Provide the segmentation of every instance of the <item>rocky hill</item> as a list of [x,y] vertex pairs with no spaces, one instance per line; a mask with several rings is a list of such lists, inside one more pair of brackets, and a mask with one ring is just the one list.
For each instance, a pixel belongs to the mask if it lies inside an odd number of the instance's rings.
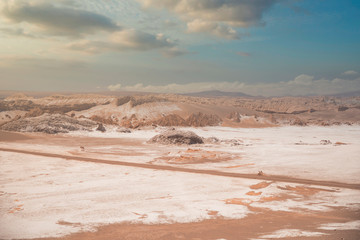
[[42,132],[50,134],[63,133],[67,133],[70,131],[74,131],[81,130],[90,131],[98,125],[90,120],[79,120],[69,117],[65,115],[57,114],[45,114],[41,116],[25,118],[9,122],[1,126],[1,130],[9,131],[24,132]]
[[[93,124],[100,123],[122,126],[128,128],[137,128],[145,126],[191,126],[196,127],[211,126],[252,127],[266,127],[282,125],[319,125],[360,124],[360,97],[333,97],[329,96],[321,97],[293,97],[271,98],[225,97],[199,97],[170,94],[158,94],[123,96],[104,96],[91,94],[75,95],[57,95],[38,98],[26,96],[22,93],[0,100],[0,126],[4,129],[12,130],[19,128],[14,125],[20,123],[26,126],[30,125],[34,131],[40,130],[30,120],[43,127],[44,121],[55,121],[50,116],[62,116],[64,122],[75,125],[77,130],[84,126],[79,121],[87,120]],[[58,126],[59,132],[70,131],[71,127],[64,127]],[[52,132],[48,126],[41,131]],[[26,127],[21,127],[22,132]]]

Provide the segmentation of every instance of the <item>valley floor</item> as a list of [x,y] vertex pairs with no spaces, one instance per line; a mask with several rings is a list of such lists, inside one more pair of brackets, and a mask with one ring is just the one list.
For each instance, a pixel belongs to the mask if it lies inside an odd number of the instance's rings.
[[[65,239],[259,239],[359,239],[360,233],[360,126],[333,126],[329,127],[286,127],[255,129],[238,129],[221,127],[183,128],[195,132],[200,136],[214,140],[205,144],[186,146],[160,145],[147,143],[149,139],[164,129],[134,131],[130,133],[118,133],[109,127],[105,133],[95,132],[76,132],[61,135],[27,134],[0,132],[0,215],[0,239],[60,238]],[[258,176],[260,170],[263,174]]]

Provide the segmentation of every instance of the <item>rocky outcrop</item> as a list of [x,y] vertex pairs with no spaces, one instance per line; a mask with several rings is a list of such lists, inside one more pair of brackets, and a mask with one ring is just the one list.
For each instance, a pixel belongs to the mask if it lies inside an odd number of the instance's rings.
[[16,99],[18,100],[4,100],[0,101],[0,112],[3,111],[18,110],[25,111],[29,111],[29,117],[33,117],[38,114],[47,113],[58,113],[63,114],[72,111],[81,111],[89,109],[97,105],[94,103],[69,104],[38,104],[42,102],[37,103],[33,102],[36,100]]
[[0,111],[0,126],[1,126],[6,123],[9,122],[20,119],[20,118],[24,117],[27,112],[23,111],[15,110],[13,111]]
[[171,129],[164,132],[160,134],[155,136],[148,141],[150,143],[154,143],[167,144],[165,145],[172,144],[178,144],[180,145],[184,144],[188,145],[197,144],[202,144],[204,143],[203,139],[193,132],[191,131],[180,131]]
[[90,119],[96,122],[97,122],[105,124],[108,124],[112,125],[117,123],[112,119],[110,118],[105,119],[107,118],[102,118],[98,116],[94,115],[90,117]]
[[57,114],[46,114],[36,117],[32,117],[18,120],[7,123],[1,126],[1,130],[23,132],[42,132],[50,134],[63,133],[67,133],[71,131],[83,130],[87,131],[91,131],[97,124],[90,120],[78,120],[65,115]]
[[305,126],[308,124],[302,120],[298,118],[295,118],[290,121],[290,125],[299,126]]
[[226,118],[227,118],[233,122],[240,123],[241,121],[241,114],[238,112],[232,112],[228,114]]
[[25,116],[25,118],[30,117],[35,117],[40,116],[44,114],[44,111],[38,107],[31,109]]
[[127,128],[123,127],[118,127],[120,128],[116,129],[117,132],[122,133],[131,133],[131,130]]
[[330,145],[333,143],[329,140],[321,140],[320,143],[322,145]]
[[133,107],[141,105],[148,103],[159,102],[165,102],[169,101],[165,98],[161,98],[154,96],[153,96],[149,95],[151,96],[127,96],[119,98],[116,100],[116,104],[117,106],[121,106],[129,102],[130,102],[131,107]]
[[176,114],[171,114],[164,116],[157,120],[153,122],[152,123],[156,125],[163,126],[191,126],[196,127],[213,126],[217,126],[221,124],[222,120],[221,118],[216,115],[212,114],[208,115],[201,112],[200,112],[192,114],[186,120]]
[[155,121],[154,124],[161,126],[188,126],[187,122],[181,117],[179,115],[175,114],[169,114],[171,115],[164,116],[161,118]]
[[186,122],[188,125],[189,126],[197,127],[212,126],[217,126],[221,124],[222,120],[220,117],[214,114],[210,114],[210,115],[199,112],[200,113],[195,113],[191,115],[187,118]]
[[340,112],[348,110],[349,108],[345,106],[339,106],[337,110]]
[[127,96],[119,98],[116,100],[116,105],[119,106],[121,106],[127,103],[133,99],[133,97]]
[[97,129],[96,127],[96,131],[105,132],[106,132],[106,130],[102,123],[99,123]]
[[142,120],[137,118],[136,114],[134,114],[129,118],[125,117],[122,119],[121,126],[128,128],[135,129],[145,125],[149,125],[149,123],[144,122],[146,121],[142,121]]
[[234,98],[220,97],[214,98],[198,97],[170,94],[160,94],[136,95],[123,97],[113,96],[103,96],[90,94],[76,95],[57,95],[46,97],[31,97],[20,94],[0,100],[0,125],[17,119],[16,115],[22,118],[36,117],[45,113],[54,114],[64,114],[78,118],[82,115],[104,125],[110,124],[132,128],[141,128],[154,125],[167,126],[188,126],[199,127],[220,125],[234,127],[266,127],[276,125],[327,125],[360,124],[360,96],[348,97],[291,97],[269,98]]

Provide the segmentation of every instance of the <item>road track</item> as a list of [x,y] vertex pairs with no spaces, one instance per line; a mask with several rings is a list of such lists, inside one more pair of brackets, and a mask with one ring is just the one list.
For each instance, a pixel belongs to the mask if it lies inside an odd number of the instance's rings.
[[260,176],[256,174],[235,173],[231,172],[225,172],[213,170],[194,169],[188,168],[178,167],[163,165],[158,165],[143,163],[138,163],[119,161],[110,160],[106,160],[94,158],[74,156],[65,155],[49,153],[6,148],[0,148],[0,151],[34,155],[47,157],[60,158],[67,160],[72,160],[86,162],[115,165],[159,170],[170,171],[184,172],[188,173],[201,174],[237,178],[242,178],[269,181],[289,183],[304,184],[321,186],[330,187],[345,188],[350,189],[360,190],[360,184],[354,184],[338,182],[330,181],[313,180],[300,178],[294,178],[286,176],[270,175],[264,175]]

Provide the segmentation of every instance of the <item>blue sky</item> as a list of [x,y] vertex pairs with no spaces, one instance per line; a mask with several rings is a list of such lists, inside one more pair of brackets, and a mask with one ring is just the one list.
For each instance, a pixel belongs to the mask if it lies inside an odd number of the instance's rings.
[[0,5],[0,82],[1,90],[66,91],[142,91],[180,93],[211,90],[234,91],[267,96],[330,94],[360,90],[360,1],[311,0],[100,0],[1,0]]

